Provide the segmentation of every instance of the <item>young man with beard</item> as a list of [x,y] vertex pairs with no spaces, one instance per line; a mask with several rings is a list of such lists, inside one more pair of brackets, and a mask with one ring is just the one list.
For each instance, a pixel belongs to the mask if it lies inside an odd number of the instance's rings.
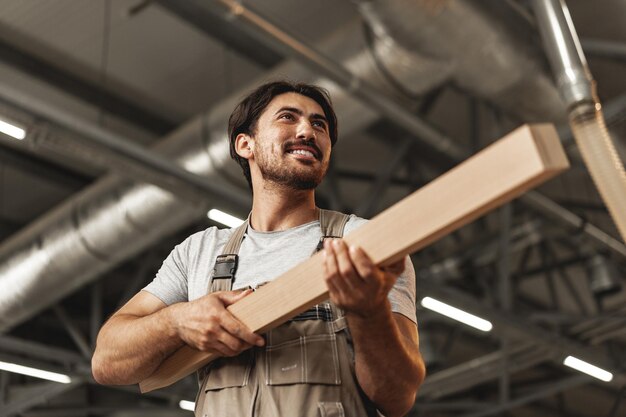
[[[221,357],[199,373],[201,384],[196,403],[196,416],[376,416],[378,411],[387,416],[403,416],[412,406],[426,371],[419,351],[415,309],[415,274],[408,258],[388,268],[377,268],[359,247],[349,247],[340,239],[324,239],[348,233],[366,220],[316,208],[313,192],[325,176],[337,134],[337,120],[326,91],[314,86],[279,81],[262,85],[240,102],[228,121],[232,156],[241,166],[253,192],[253,206],[248,220],[239,228],[222,230],[211,228],[192,235],[174,249],[164,263],[153,282],[136,295],[102,327],[92,363],[95,379],[102,384],[134,384],[150,375],[166,357],[185,344],[200,350],[219,353]],[[324,272],[331,299],[263,335],[254,334],[225,309],[251,292],[251,288],[273,279],[309,257],[316,247],[324,252]]]

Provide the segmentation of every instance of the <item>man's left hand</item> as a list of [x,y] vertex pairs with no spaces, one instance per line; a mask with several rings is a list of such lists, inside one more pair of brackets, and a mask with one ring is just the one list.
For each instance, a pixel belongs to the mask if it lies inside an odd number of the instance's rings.
[[325,280],[328,287],[331,300],[340,308],[350,313],[363,317],[369,317],[384,309],[388,302],[387,297],[389,292],[404,269],[405,265],[404,259],[383,268],[376,266],[369,257],[361,248],[354,246],[348,247],[344,241],[339,239],[327,239],[324,243],[324,266]]

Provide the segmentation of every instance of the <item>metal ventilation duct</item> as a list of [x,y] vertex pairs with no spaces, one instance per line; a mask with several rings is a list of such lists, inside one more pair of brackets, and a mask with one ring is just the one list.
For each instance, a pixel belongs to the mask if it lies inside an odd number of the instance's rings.
[[[0,331],[5,331],[29,318],[121,262],[132,257],[167,234],[183,227],[204,214],[155,186],[134,183],[114,175],[109,175],[36,221],[0,246]],[[383,57],[387,67],[402,84],[416,93],[422,93],[451,77],[474,93],[505,107],[517,102],[523,119],[546,119],[546,114],[558,119],[563,111],[556,89],[528,56],[516,53],[521,49],[505,31],[468,2],[440,2],[441,8],[434,15],[429,2],[396,0],[376,3],[376,11],[390,27],[404,30],[392,31],[393,38],[380,38],[376,47]],[[231,163],[225,131],[228,116],[243,92],[237,92],[214,108],[188,122],[160,142],[156,149],[193,172],[207,176],[213,181],[229,182],[243,193],[247,192],[237,166]],[[359,77],[383,90],[387,89],[385,78],[380,75],[363,42],[360,19],[355,19],[329,38],[323,50]],[[286,62],[250,84],[255,86],[265,80],[277,78],[304,79],[329,86],[337,112],[341,120],[342,137],[363,128],[378,117],[371,109],[350,97],[349,93],[323,80],[315,80],[314,75],[295,62]],[[527,90],[534,105],[528,107],[516,97]],[[480,56],[475,48],[474,44],[485,45]],[[418,53],[421,49],[429,53],[428,57]],[[409,28],[422,28],[413,32]]]
[[542,71],[538,54],[528,43],[533,30],[500,0],[465,1],[435,0],[356,0],[362,14],[372,27],[378,28],[405,48],[446,63],[450,70],[452,79],[459,87],[480,97],[485,98],[525,122],[563,122],[567,120],[564,106],[550,76]]

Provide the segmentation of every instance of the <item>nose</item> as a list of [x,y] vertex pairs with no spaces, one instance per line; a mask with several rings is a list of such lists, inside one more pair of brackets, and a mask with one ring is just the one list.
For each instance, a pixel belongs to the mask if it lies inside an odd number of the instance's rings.
[[308,120],[302,120],[298,123],[297,132],[297,138],[302,139],[307,141],[316,139],[315,131]]

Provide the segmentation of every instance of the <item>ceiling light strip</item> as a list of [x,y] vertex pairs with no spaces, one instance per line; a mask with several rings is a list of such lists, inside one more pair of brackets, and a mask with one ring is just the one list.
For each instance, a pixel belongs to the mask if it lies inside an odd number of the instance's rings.
[[21,140],[25,138],[26,134],[25,130],[17,126],[0,119],[0,132],[10,136],[16,139]]
[[227,226],[230,227],[237,227],[243,223],[243,220],[229,214],[221,211],[217,209],[212,209],[207,213],[207,217],[212,220]]
[[475,328],[482,331],[486,332],[490,331],[493,327],[492,323],[488,321],[442,302],[431,297],[424,297],[421,302],[421,305],[426,308]]
[[184,410],[193,411],[194,411],[195,406],[195,402],[190,401],[186,400],[181,400],[179,403],[179,407]]
[[4,362],[0,361],[0,370],[2,370],[10,372],[34,377],[48,380],[61,383],[67,384],[71,382],[71,378],[66,375],[34,368],[16,364],[12,363]]
[[603,369],[582,360],[572,356],[568,356],[564,361],[563,364],[578,371],[586,374],[606,382],[610,382],[613,378],[613,374]]

